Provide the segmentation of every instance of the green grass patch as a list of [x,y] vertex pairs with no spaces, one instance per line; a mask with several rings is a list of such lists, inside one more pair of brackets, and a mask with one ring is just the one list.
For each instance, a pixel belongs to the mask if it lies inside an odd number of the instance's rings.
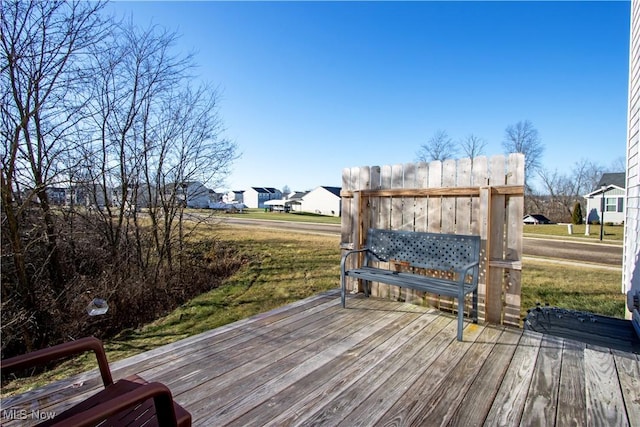
[[553,264],[536,261],[525,261],[522,272],[522,284],[521,309],[522,317],[526,316],[526,310],[535,307],[537,303],[590,312],[608,316],[624,318],[625,308],[625,296],[621,292],[622,271],[615,271]]
[[[573,232],[570,236],[568,233],[568,226],[559,224],[529,225],[525,224],[523,232],[527,235],[539,235],[547,237],[564,238],[582,238],[594,241],[599,241],[600,233],[600,225],[590,225],[589,235],[585,235],[586,225],[573,225]],[[624,226],[620,225],[603,225],[603,240],[623,242]]]

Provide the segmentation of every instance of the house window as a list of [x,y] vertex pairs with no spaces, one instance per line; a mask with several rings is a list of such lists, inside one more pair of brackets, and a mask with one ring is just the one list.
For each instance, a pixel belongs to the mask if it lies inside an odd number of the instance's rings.
[[621,198],[610,198],[608,196],[605,200],[605,211],[608,212],[622,212],[623,204],[623,199]]

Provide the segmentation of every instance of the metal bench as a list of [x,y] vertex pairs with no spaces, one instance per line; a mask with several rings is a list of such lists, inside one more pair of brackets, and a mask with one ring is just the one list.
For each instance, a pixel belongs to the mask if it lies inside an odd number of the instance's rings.
[[[341,260],[341,293],[342,307],[346,306],[346,276],[362,280],[365,295],[370,296],[370,282],[379,282],[434,294],[456,298],[458,302],[458,321],[457,340],[462,341],[464,306],[465,295],[473,294],[472,300],[473,308],[470,315],[476,323],[477,319],[479,265],[480,259],[480,235],[464,235],[373,229],[368,229],[365,247],[361,249],[351,250],[345,253]],[[347,257],[358,253],[364,253],[362,266],[346,270]],[[401,265],[405,271],[390,270],[371,266],[371,261],[378,261]],[[429,275],[416,273],[416,269],[422,269]]]

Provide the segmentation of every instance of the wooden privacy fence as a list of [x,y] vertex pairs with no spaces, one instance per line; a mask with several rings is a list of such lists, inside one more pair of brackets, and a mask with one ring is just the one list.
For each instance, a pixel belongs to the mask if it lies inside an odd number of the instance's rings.
[[[479,320],[520,326],[521,269],[524,192],[524,157],[521,153],[507,156],[481,157],[466,159],[403,164],[388,166],[355,167],[344,169],[342,177],[342,224],[341,249],[360,249],[365,241],[368,228],[481,235],[482,244],[481,274],[479,284]],[[416,292],[382,284],[372,284],[372,296],[400,298],[429,304],[444,310],[455,311],[455,305],[450,299]],[[348,286],[353,292],[361,290],[357,280],[349,278]],[[470,301],[466,301],[465,310],[470,308]]]

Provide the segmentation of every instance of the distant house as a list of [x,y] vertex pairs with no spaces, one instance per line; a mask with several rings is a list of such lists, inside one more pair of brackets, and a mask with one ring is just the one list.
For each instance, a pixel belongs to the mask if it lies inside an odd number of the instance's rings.
[[100,184],[88,182],[80,182],[68,189],[65,198],[65,204],[68,206],[74,205],[79,206],[95,207],[100,209],[104,208],[107,204],[112,204],[117,190],[112,188],[106,188]]
[[196,181],[189,181],[182,183],[175,183],[165,186],[165,192],[170,198],[175,196],[175,200],[179,203],[183,203],[184,206],[191,208],[208,208],[210,203],[211,195],[211,190],[210,190],[200,182]]
[[66,200],[66,192],[67,194],[66,188],[58,187],[47,187],[46,192],[47,195],[51,204],[58,205],[64,205]]
[[303,199],[306,194],[308,194],[308,192],[303,192],[296,191],[289,193],[286,197],[286,199],[292,202],[290,205],[291,209],[291,211],[302,211],[302,207]]
[[240,212],[240,213],[247,207],[242,203],[228,203],[223,201],[219,201],[215,202],[211,201],[209,205],[209,208],[214,210],[223,211],[227,213],[231,213]]
[[532,224],[536,225],[541,224],[551,224],[551,222],[548,218],[543,215],[539,214],[531,214],[524,216],[523,221],[526,224]]
[[250,208],[265,208],[264,203],[269,200],[281,199],[282,195],[281,191],[271,187],[252,187],[249,189],[244,191],[243,196],[243,201],[246,206]]
[[[604,173],[599,182],[596,189],[590,193],[584,196],[586,200],[586,204],[587,220],[589,223],[598,222],[621,224],[625,221],[625,209],[624,205],[626,189],[626,175],[623,171],[622,173]],[[603,201],[604,203],[604,213],[603,210]]]
[[[126,209],[133,209],[138,210],[142,208],[149,208],[150,206],[154,206],[158,204],[156,188],[145,184],[143,185],[130,187],[127,192],[126,199],[124,203]],[[119,206],[123,200],[122,187],[111,189],[111,203],[115,206]]]
[[341,199],[340,194],[341,188],[339,187],[320,186],[309,192],[302,197],[301,211],[310,212],[324,215],[335,216],[340,216],[341,212]]
[[244,190],[233,190],[235,191],[230,191],[223,195],[222,201],[226,203],[233,203],[235,202],[244,204]]

